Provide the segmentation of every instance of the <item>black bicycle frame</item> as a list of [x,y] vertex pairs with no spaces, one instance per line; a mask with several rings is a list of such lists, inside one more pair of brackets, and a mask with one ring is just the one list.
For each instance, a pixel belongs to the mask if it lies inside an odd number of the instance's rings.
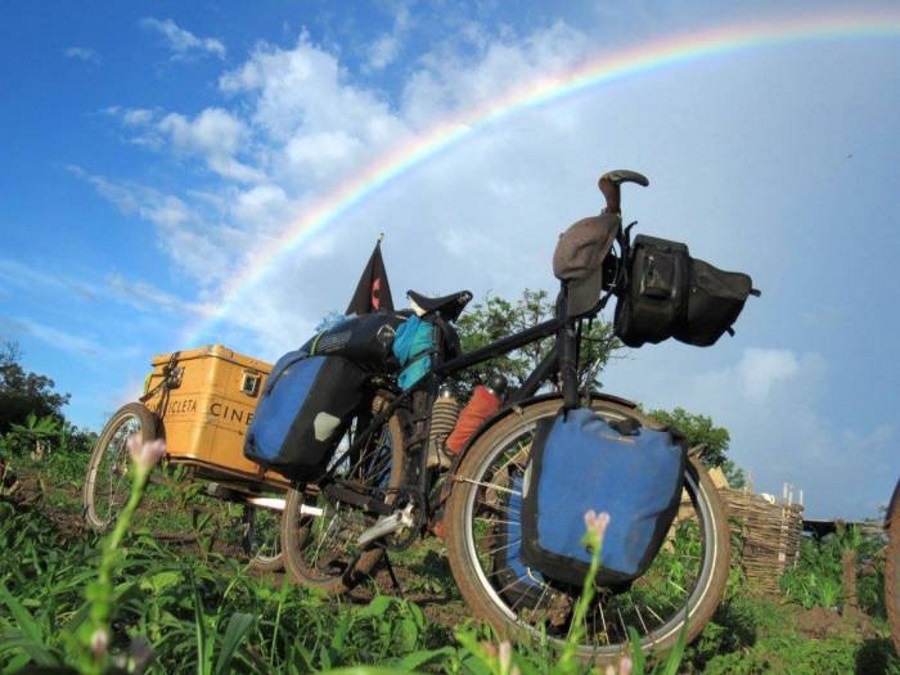
[[[580,320],[597,316],[613,294],[609,292],[604,293],[592,309],[578,316],[567,317],[567,289],[563,283],[557,302],[556,317],[467,353],[437,364],[432,370],[432,379],[442,380],[457,373],[548,337],[556,336],[555,344],[519,387],[507,397],[506,406],[515,405],[535,395],[542,385],[559,370],[565,408],[574,408],[577,404],[577,341],[575,327]],[[420,385],[399,394],[386,408],[375,415],[365,429],[359,433],[350,445],[338,458],[334,465],[339,466],[346,457],[352,457],[362,449],[372,436],[394,413],[402,405],[416,393],[422,391]],[[430,419],[423,434],[415,439],[427,443]],[[428,410],[421,410],[418,414],[426,415]],[[424,463],[426,453],[419,453]],[[424,479],[425,471],[420,471],[420,478]]]

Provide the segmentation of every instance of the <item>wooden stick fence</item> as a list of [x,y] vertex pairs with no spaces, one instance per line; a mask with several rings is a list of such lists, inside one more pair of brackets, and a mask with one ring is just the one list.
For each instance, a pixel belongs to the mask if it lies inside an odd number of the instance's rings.
[[734,490],[726,487],[720,488],[720,494],[729,509],[732,531],[742,535],[743,551],[733,551],[733,561],[741,564],[750,585],[763,592],[779,593],[779,578],[786,570],[795,564],[799,556],[802,527],[802,492],[800,492],[800,503],[794,503],[793,489],[785,484],[781,500],[777,500],[770,495],[765,496],[742,490]]

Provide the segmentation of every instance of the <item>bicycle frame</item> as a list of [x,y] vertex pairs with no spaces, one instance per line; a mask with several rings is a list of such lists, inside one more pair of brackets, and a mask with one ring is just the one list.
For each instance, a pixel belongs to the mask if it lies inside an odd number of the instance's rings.
[[[507,397],[504,407],[498,414],[535,396],[543,384],[551,380],[556,372],[560,374],[564,404],[568,408],[575,408],[578,402],[577,363],[578,339],[576,327],[581,321],[593,318],[600,312],[614,294],[607,290],[589,311],[577,316],[567,317],[567,285],[562,284],[554,318],[495,341],[483,347],[436,364],[427,379],[397,396],[386,408],[375,415],[365,429],[358,431],[354,440],[334,458],[332,467],[341,466],[347,458],[357,457],[375,432],[379,430],[401,406],[412,400],[412,414],[416,421],[425,422],[406,439],[404,478],[401,489],[412,490],[423,496],[428,492],[427,452],[430,427],[430,412],[440,383],[458,373],[548,337],[555,336],[555,344],[526,378],[520,387]],[[349,487],[340,486],[332,468],[327,474],[326,483],[334,480],[326,489],[342,500],[376,513],[387,515],[396,510],[381,500],[356,493]]]

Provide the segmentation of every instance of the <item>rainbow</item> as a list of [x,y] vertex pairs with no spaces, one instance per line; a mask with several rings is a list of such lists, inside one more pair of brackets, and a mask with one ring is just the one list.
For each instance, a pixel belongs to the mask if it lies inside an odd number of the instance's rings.
[[611,54],[601,54],[566,72],[539,79],[437,125],[406,144],[382,156],[326,195],[278,236],[255,253],[242,274],[238,274],[217,294],[221,302],[206,312],[199,323],[189,326],[183,335],[182,344],[195,345],[209,337],[213,328],[241,305],[244,298],[310,238],[392,181],[487,126],[496,124],[521,111],[537,108],[605,84],[656,70],[702,59],[772,45],[827,40],[837,40],[900,36],[900,11],[809,15],[758,23],[746,23],[675,36]]

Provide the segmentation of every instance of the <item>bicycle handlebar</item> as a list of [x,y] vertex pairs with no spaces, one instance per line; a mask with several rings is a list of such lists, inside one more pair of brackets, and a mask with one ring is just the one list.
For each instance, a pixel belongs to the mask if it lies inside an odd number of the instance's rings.
[[623,169],[624,170],[616,170],[604,173],[598,181],[598,186],[606,201],[605,213],[621,214],[621,192],[620,187],[622,183],[631,182],[638,184],[645,187],[649,185],[649,180],[643,175],[637,172]]

